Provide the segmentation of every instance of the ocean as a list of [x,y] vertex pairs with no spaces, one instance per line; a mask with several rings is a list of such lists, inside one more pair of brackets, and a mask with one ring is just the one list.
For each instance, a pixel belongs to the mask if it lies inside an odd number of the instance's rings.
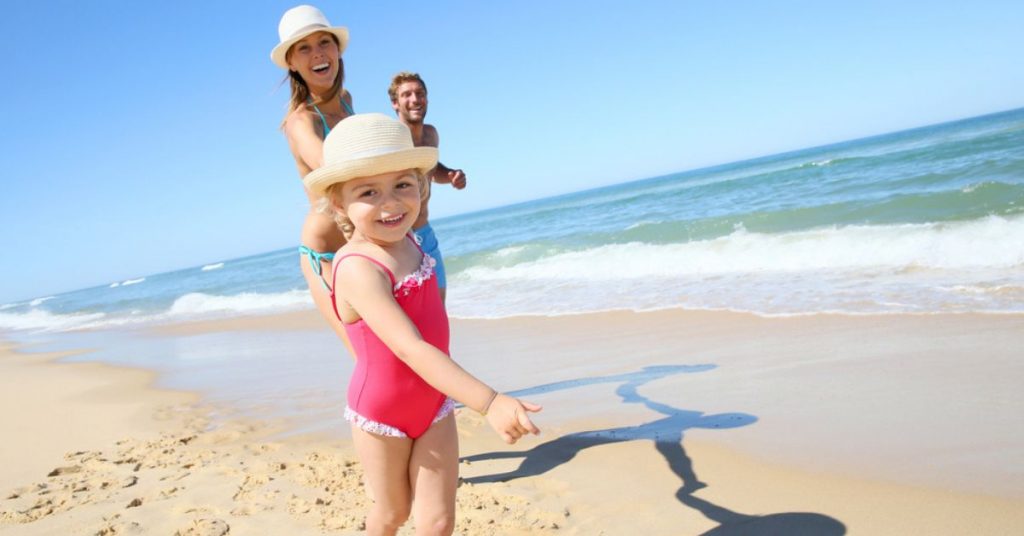
[[[496,318],[520,315],[557,315],[616,310],[641,311],[667,309],[744,311],[767,316],[819,314],[988,313],[1024,313],[1024,108],[985,116],[599,188],[433,221],[448,271],[448,305],[451,316],[463,318]],[[0,331],[30,333],[155,324],[242,315],[258,315],[312,308],[294,247],[15,303],[0,304]]]

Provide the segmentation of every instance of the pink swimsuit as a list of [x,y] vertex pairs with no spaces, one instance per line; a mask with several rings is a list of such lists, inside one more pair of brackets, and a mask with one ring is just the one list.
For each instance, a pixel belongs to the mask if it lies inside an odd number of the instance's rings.
[[[349,383],[345,418],[366,431],[385,436],[418,438],[434,423],[451,413],[454,407],[453,401],[426,382],[388,348],[361,318],[352,324],[343,323],[357,358],[354,372]],[[424,340],[449,355],[449,323],[433,272],[434,258],[424,254],[419,269],[399,282],[388,268],[375,259],[359,254],[348,254],[335,260],[334,280],[338,265],[348,257],[362,257],[378,265],[388,274],[393,286],[395,300],[416,326]],[[332,290],[332,302],[338,315]]]

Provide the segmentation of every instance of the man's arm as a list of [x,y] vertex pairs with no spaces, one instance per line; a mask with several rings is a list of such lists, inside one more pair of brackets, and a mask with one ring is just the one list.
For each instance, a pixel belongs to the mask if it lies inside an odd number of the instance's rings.
[[[466,177],[464,172],[460,169],[449,168],[439,161],[430,174],[430,178],[433,182],[443,184],[450,184],[457,189],[463,189],[466,185]],[[439,147],[439,136],[436,128],[431,125],[424,125],[423,142],[423,146]]]

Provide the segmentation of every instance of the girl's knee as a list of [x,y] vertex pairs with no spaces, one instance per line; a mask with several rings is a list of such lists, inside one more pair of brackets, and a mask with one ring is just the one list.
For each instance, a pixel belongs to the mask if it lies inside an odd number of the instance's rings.
[[410,509],[409,505],[401,506],[385,506],[377,504],[371,512],[372,524],[377,525],[385,529],[390,533],[400,528],[408,519],[410,515]]
[[455,526],[455,514],[447,512],[424,516],[424,519],[416,518],[416,535],[448,536],[453,533]]

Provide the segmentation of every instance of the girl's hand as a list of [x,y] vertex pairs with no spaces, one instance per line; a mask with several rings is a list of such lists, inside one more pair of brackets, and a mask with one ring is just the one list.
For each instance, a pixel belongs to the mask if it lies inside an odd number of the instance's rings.
[[528,416],[528,412],[541,412],[541,406],[501,394],[498,394],[487,409],[486,418],[488,422],[492,427],[502,438],[507,444],[514,444],[518,439],[527,434],[539,434],[540,430],[534,425]]

